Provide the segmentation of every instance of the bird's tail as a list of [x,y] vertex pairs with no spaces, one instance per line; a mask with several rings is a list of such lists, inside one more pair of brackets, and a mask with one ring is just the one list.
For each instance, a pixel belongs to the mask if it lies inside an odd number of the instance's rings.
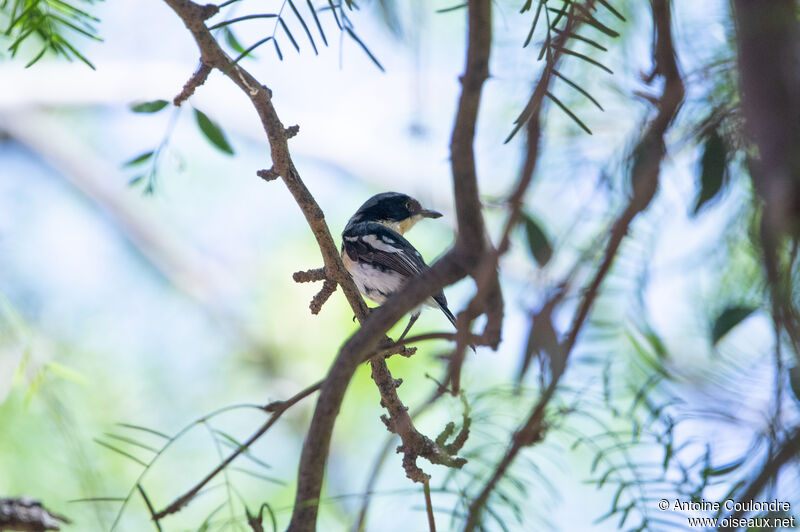
[[457,322],[456,318],[449,309],[446,303],[441,303],[437,301],[438,304],[440,308],[445,315],[449,320],[454,327],[458,326],[457,325]]
[[[442,311],[449,320],[453,326],[457,329],[457,319],[449,309],[446,303],[438,300],[437,297],[436,302]],[[475,346],[469,343],[469,346],[473,352],[476,352]]]

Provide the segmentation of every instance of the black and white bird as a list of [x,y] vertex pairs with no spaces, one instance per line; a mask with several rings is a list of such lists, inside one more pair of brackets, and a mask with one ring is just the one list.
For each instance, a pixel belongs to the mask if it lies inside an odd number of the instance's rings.
[[[418,251],[402,235],[423,218],[438,218],[442,216],[439,212],[422,208],[418,201],[405,194],[394,192],[385,192],[374,196],[367,200],[350,219],[342,235],[342,257],[344,265],[352,277],[361,294],[381,305],[393,294],[402,289],[410,279],[421,274],[429,268]],[[439,307],[455,327],[456,319],[449,309],[443,291],[425,301],[428,306]],[[408,324],[398,341],[404,338],[421,313],[418,307],[412,314]]]

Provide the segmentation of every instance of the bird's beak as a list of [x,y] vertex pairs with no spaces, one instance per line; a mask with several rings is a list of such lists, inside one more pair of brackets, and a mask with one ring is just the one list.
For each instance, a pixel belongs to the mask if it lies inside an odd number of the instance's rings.
[[442,216],[442,214],[436,211],[432,210],[422,209],[419,213],[422,217],[431,218],[438,218]]

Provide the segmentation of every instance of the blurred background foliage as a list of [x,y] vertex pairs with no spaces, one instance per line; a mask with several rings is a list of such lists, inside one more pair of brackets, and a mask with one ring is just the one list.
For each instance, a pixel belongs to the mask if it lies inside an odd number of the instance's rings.
[[[197,50],[179,19],[161,3],[9,0],[1,1],[0,141],[0,495],[30,494],[74,520],[73,530],[145,530],[150,526],[142,492],[160,509],[195,483],[266,419],[258,405],[290,396],[324,376],[339,346],[357,326],[339,292],[316,317],[307,305],[318,287],[292,283],[291,273],[321,265],[315,242],[285,187],[256,178],[255,170],[270,166],[264,136],[247,100],[216,72],[182,109],[168,104],[194,69]],[[659,530],[687,528],[685,514],[657,511],[658,498],[722,500],[757,475],[785,428],[800,422],[792,357],[774,333],[754,225],[759,213],[744,161],[733,26],[728,3],[714,0],[673,5],[675,46],[688,94],[670,134],[658,195],[625,240],[549,412],[547,438],[524,454],[493,495],[484,516],[486,529]],[[465,22],[463,6],[441,2],[269,2],[269,7],[245,0],[226,2],[211,23],[220,42],[271,88],[280,117],[301,129],[289,146],[335,235],[366,197],[386,189],[407,192],[446,216],[420,226],[408,235],[430,263],[452,243],[455,220],[450,197],[449,137],[463,62]],[[500,350],[470,353],[462,380],[472,424],[462,471],[433,467],[433,501],[440,529],[458,529],[467,507],[545,382],[547,339],[566,330],[581,290],[600,258],[598,245],[626,197],[628,153],[650,108],[651,24],[648,2],[616,1],[598,8],[562,64],[545,111],[540,160],[512,250],[500,263],[507,318]],[[507,193],[517,176],[525,139],[513,132],[566,4],[495,1],[495,46],[476,139],[477,162],[490,235],[502,230]],[[308,399],[294,408],[188,508],[162,522],[165,530],[246,530],[245,506],[254,514],[265,501],[264,526],[284,527],[291,513],[297,460],[314,401]],[[334,434],[319,528],[345,530],[356,523],[371,470],[386,441],[378,395],[364,366],[350,385]],[[422,530],[427,526],[421,489],[404,479],[399,457],[390,451],[374,485],[365,524],[367,530]],[[428,343],[413,358],[389,361],[407,405],[423,405],[443,373],[447,344]],[[418,418],[423,432],[436,435],[449,420],[461,423],[464,406],[459,398],[444,398]],[[795,469],[771,485],[765,497],[800,503]],[[456,310],[467,301],[470,287],[464,281],[446,290]],[[448,329],[438,313],[425,313],[416,331]],[[550,306],[562,278],[570,282]]]

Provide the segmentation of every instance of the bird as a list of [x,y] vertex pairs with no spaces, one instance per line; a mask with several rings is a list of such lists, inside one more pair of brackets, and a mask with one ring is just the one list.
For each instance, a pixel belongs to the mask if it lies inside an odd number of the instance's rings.
[[[435,219],[443,216],[438,211],[422,208],[420,202],[406,194],[395,192],[385,192],[373,196],[363,203],[349,220],[342,234],[342,244],[341,255],[345,268],[349,272],[361,294],[379,305],[383,304],[390,296],[403,288],[409,280],[420,275],[429,268],[418,251],[403,235],[422,219],[427,218]],[[456,319],[448,307],[444,292],[440,292],[424,301],[426,305],[439,308],[455,327]],[[417,308],[412,313],[408,324],[397,341],[402,341],[420,315],[421,308]]]

